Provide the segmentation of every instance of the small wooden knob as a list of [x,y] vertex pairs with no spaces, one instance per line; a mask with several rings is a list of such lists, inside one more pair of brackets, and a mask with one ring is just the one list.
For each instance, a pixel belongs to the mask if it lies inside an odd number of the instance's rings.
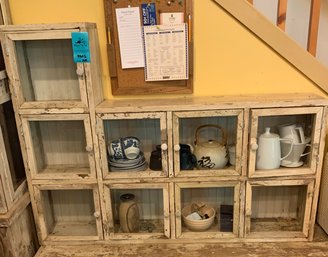
[[252,151],[256,151],[258,148],[258,144],[256,143],[252,143],[251,145],[251,149]]
[[168,149],[168,145],[165,143],[164,142],[161,146],[161,148],[164,152],[165,151]]
[[176,217],[181,217],[181,212],[179,211],[176,212]]
[[178,152],[180,149],[180,145],[175,145],[174,147],[174,151]]
[[92,152],[93,148],[92,146],[86,146],[86,148],[85,148],[87,152]]
[[79,68],[76,70],[76,74],[79,76],[83,76],[84,72],[85,71],[81,68]]
[[95,218],[99,218],[100,217],[100,213],[98,212],[94,212],[94,216]]

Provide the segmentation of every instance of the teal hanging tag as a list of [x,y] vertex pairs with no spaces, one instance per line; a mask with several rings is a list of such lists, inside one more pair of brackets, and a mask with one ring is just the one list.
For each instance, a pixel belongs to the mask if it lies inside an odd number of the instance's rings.
[[73,32],[71,33],[72,37],[73,57],[75,63],[82,62],[90,62],[90,54],[89,41],[88,32]]

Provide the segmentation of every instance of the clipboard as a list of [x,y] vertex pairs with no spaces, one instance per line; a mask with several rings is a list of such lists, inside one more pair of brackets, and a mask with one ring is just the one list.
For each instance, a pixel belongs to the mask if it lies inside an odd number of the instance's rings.
[[193,16],[193,0],[157,1],[153,1],[156,6],[157,23],[160,23],[159,19],[161,13],[167,13],[184,12],[184,21],[188,26],[188,79],[184,80],[156,81],[145,81],[145,68],[122,69],[118,36],[116,8],[139,7],[141,12],[141,3],[148,3],[146,0],[145,2],[138,0],[104,0],[105,15],[107,38],[107,51],[112,93],[114,95],[163,94],[189,94],[193,93],[193,36],[192,32]]

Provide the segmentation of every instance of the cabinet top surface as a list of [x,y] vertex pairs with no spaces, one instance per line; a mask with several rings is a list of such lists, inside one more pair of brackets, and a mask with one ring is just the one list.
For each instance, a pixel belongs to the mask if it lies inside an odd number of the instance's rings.
[[134,99],[112,100],[106,100],[97,106],[96,113],[117,112],[131,112],[154,111],[180,111],[187,110],[222,109],[258,108],[268,108],[291,107],[328,106],[328,99],[314,94],[269,94],[271,95],[264,94],[262,95],[232,95],[224,96],[202,97],[186,97],[162,99]]
[[3,32],[13,32],[24,31],[29,32],[27,31],[32,31],[59,30],[71,29],[86,28],[96,28],[96,24],[95,23],[81,22],[77,22],[75,23],[64,23],[44,24],[33,24],[13,25],[4,25],[0,26],[0,31]]

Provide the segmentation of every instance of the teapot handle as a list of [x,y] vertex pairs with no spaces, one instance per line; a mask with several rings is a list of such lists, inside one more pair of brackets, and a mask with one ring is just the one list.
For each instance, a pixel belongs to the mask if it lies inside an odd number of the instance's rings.
[[226,135],[224,130],[221,126],[212,124],[209,124],[200,126],[196,129],[194,144],[197,145],[199,133],[201,129],[208,127],[216,128],[220,130],[221,130],[222,136],[222,140],[221,144],[225,146],[227,142],[227,140]]

